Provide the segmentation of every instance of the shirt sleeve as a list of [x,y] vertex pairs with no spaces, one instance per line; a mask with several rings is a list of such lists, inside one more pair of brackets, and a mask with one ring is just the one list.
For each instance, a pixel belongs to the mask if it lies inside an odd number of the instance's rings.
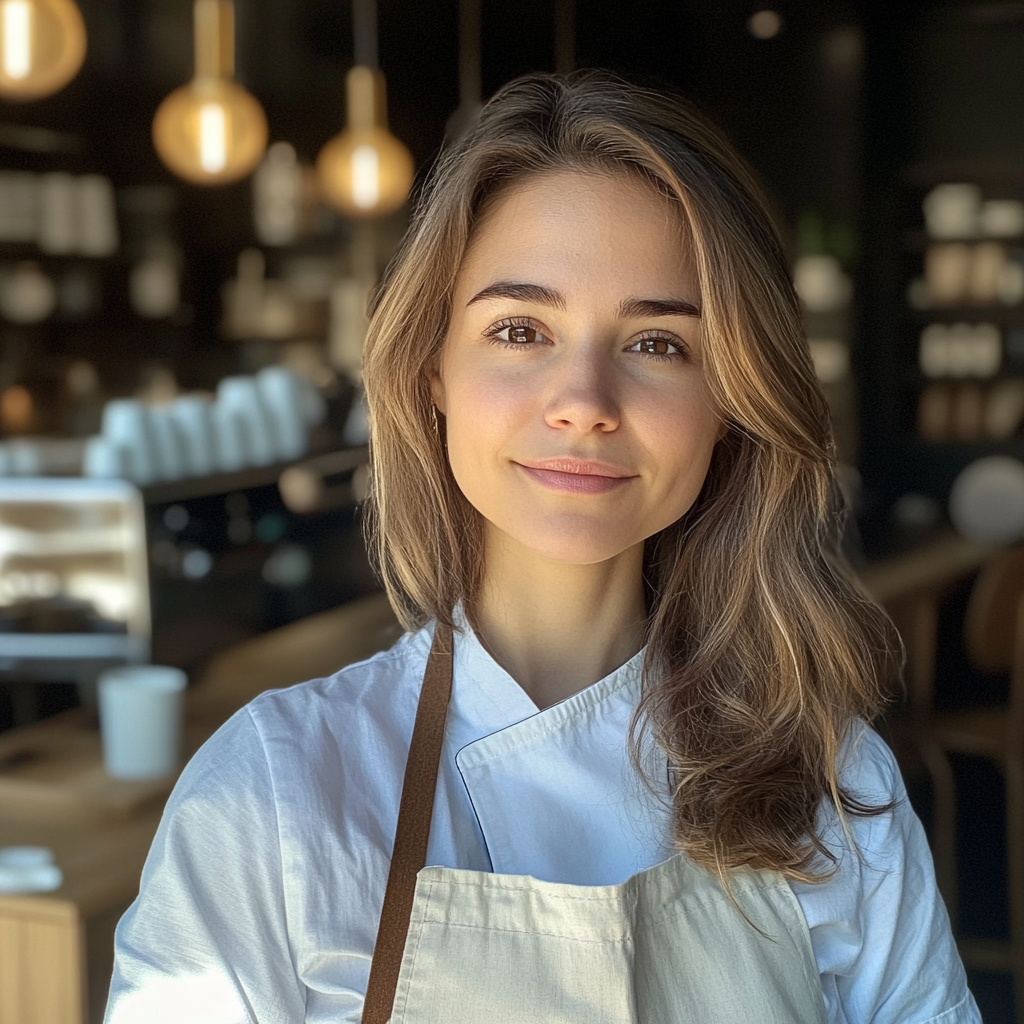
[[104,1024],[297,1024],[305,1019],[305,989],[298,979],[289,943],[273,781],[262,743],[248,708],[240,711],[219,729],[187,765],[170,797],[142,873],[139,895],[116,929],[114,971]]
[[874,731],[860,724],[844,747],[840,773],[841,783],[854,798],[876,806],[894,802],[893,810],[872,817],[848,816],[853,849],[833,810],[825,816],[821,835],[838,860],[833,877],[818,885],[793,884],[807,920],[818,964],[829,1024],[981,1024],[981,1017],[966,982],[966,976],[953,939],[947,913],[936,884],[931,854],[920,822],[909,803],[900,773],[890,749]]

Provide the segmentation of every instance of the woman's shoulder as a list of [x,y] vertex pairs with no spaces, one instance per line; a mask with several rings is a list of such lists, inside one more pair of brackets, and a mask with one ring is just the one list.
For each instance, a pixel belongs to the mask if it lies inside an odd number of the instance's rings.
[[272,729],[279,723],[292,727],[330,719],[339,723],[355,721],[367,714],[374,716],[389,709],[400,712],[411,704],[413,715],[429,651],[432,633],[429,626],[416,632],[404,634],[389,648],[360,661],[346,665],[330,675],[263,692],[243,709],[252,717],[260,730]]
[[840,785],[846,797],[861,807],[841,819],[829,802],[824,801],[817,833],[835,861],[818,865],[828,876],[815,884],[791,882],[806,919],[819,968],[830,1020],[933,1020],[974,1022],[978,1020],[937,887],[926,835],[907,795],[897,760],[881,736],[864,722],[855,722],[848,732],[837,759]]
[[264,692],[233,714],[203,745],[188,764],[176,788],[178,797],[196,789],[210,793],[234,782],[236,788],[263,775],[282,786],[294,779],[316,778],[318,765],[339,764],[359,773],[374,757],[374,753],[399,749],[408,744],[431,639],[430,628],[405,634],[390,648],[361,661],[343,667],[331,675]]

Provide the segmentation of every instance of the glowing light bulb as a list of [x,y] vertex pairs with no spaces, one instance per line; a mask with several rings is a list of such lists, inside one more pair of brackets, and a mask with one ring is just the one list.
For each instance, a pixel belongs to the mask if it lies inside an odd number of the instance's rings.
[[199,109],[199,149],[200,163],[204,171],[210,174],[217,174],[223,171],[227,161],[227,121],[224,108],[215,102],[206,102]]
[[73,0],[0,0],[0,97],[11,100],[32,100],[52,94],[68,83],[80,69],[86,53],[86,33],[81,14]]
[[347,75],[348,121],[346,130],[328,142],[318,156],[317,169],[320,186],[325,199],[347,216],[370,217],[394,212],[405,202],[412,184],[414,167],[411,155],[406,147],[386,129],[384,80],[380,72],[357,65]]
[[4,57],[4,70],[10,78],[18,80],[25,78],[31,69],[31,10],[26,0],[9,0],[3,5]]
[[252,171],[262,156],[267,144],[267,122],[262,108],[256,99],[232,79],[234,67],[234,15],[231,0],[195,0],[195,26],[196,73],[192,81],[167,96],[158,109],[153,121],[153,140],[158,153],[167,167],[180,177],[197,184],[220,184],[238,180]]

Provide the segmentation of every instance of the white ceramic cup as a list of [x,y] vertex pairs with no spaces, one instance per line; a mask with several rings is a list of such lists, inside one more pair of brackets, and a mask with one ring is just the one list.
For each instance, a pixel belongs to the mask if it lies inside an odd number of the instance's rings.
[[1014,544],[1024,536],[1024,465],[1019,460],[1004,456],[988,456],[970,463],[956,478],[951,489],[949,500],[950,518],[959,532],[971,540],[986,544]]
[[123,449],[108,438],[98,435],[87,439],[84,450],[83,465],[83,476],[95,478],[126,478],[128,474],[127,458]]
[[77,178],[78,196],[78,250],[85,255],[100,257],[109,257],[117,251],[119,242],[114,188],[109,179],[100,175],[88,174]]
[[974,183],[944,183],[933,188],[924,199],[923,208],[928,234],[934,239],[965,238],[974,237],[977,231],[982,199],[981,189]]
[[42,175],[40,179],[39,198],[38,244],[41,251],[53,255],[68,254],[78,250],[79,193],[76,180],[72,175],[64,172],[55,172]]
[[161,480],[178,480],[186,474],[185,438],[174,416],[170,405],[160,405],[147,407],[148,420],[153,449],[155,475]]
[[99,703],[104,762],[107,771],[112,777],[128,780],[140,780],[164,777],[175,771],[180,763],[184,699],[187,677],[180,668],[153,665],[121,666],[103,673],[98,680]]
[[292,371],[282,366],[269,366],[257,373],[257,384],[273,425],[272,438],[277,458],[283,461],[295,460],[305,454],[307,447],[307,431],[304,415],[303,383]]
[[213,421],[213,401],[202,395],[184,395],[175,399],[170,408],[173,417],[183,440],[186,475],[201,476],[212,474],[219,467]]
[[[241,430],[244,464],[254,466],[271,464],[276,461],[271,417],[255,377],[249,376],[229,376],[220,381],[217,391],[215,421],[230,422]],[[237,461],[228,458],[222,450],[222,461]]]
[[122,398],[108,401],[104,407],[102,421],[102,435],[120,448],[125,453],[127,473],[130,479],[141,485],[152,483],[157,477],[151,425],[145,404],[137,399]]

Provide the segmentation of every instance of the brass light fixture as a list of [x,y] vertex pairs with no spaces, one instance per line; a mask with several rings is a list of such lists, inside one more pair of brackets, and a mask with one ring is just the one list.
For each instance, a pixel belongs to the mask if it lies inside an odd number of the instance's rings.
[[412,184],[414,168],[409,150],[387,130],[385,80],[377,66],[376,9],[374,0],[356,0],[353,7],[356,48],[356,64],[346,75],[347,113],[346,129],[323,146],[317,161],[317,172],[321,191],[327,202],[349,217],[368,218],[394,212],[405,202]]
[[47,96],[58,91],[76,75],[84,60],[87,45],[85,26],[80,12],[73,0],[0,0],[0,97],[10,100],[32,100]]
[[230,0],[194,0],[195,74],[193,80],[166,96],[155,114],[152,131],[155,148],[165,165],[178,176],[195,184],[214,185],[235,181],[249,174],[261,159],[267,143],[267,123],[262,107],[251,94],[234,81],[234,8]]

